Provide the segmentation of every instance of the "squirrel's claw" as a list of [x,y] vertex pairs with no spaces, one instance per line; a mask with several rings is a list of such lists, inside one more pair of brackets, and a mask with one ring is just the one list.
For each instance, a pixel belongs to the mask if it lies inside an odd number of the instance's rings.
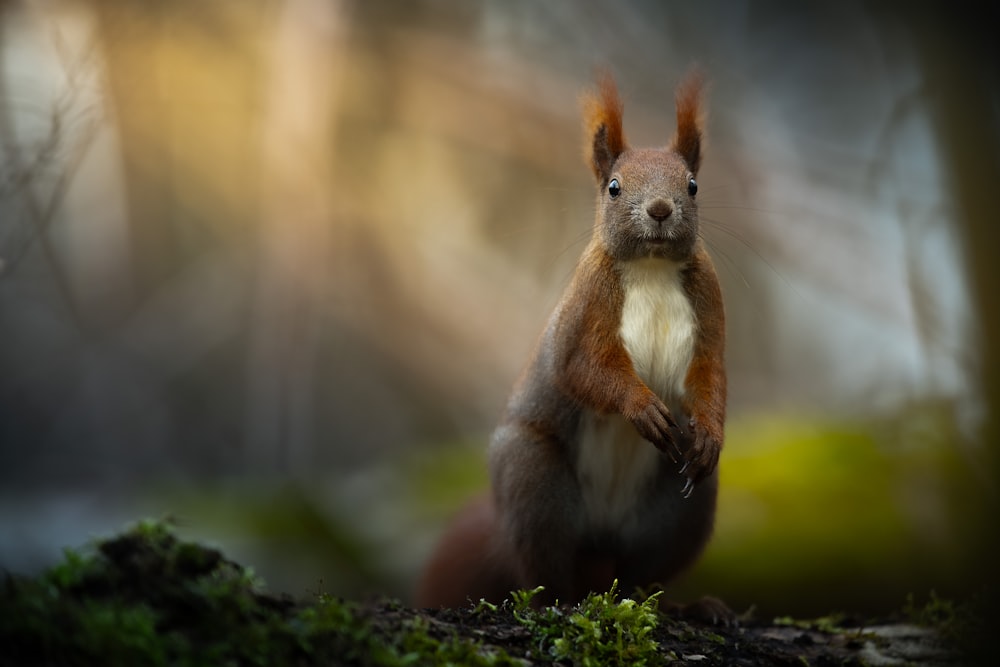
[[630,419],[641,435],[669,457],[674,463],[678,462],[683,455],[675,440],[675,433],[679,430],[668,408],[658,399],[654,399],[640,411],[637,417]]
[[656,445],[659,450],[664,453],[670,458],[672,463],[677,463],[681,454],[679,448],[671,441],[664,445]]
[[722,441],[715,437],[700,423],[694,419],[689,422],[693,430],[693,442],[685,457],[685,463],[680,472],[689,476],[693,483],[699,482],[710,474],[717,466]]
[[683,498],[688,499],[692,494],[695,488],[695,485],[691,477],[687,477],[686,482],[684,486],[681,491]]

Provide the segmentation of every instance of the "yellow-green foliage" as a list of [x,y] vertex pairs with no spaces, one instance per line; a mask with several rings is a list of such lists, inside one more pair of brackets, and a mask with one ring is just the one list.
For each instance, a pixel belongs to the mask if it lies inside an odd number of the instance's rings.
[[488,485],[488,479],[484,447],[477,445],[470,445],[462,443],[444,447],[424,448],[410,456],[405,457],[399,464],[400,477],[408,485],[407,494],[417,505],[417,512],[447,516],[471,496],[486,489]]
[[[847,560],[846,566],[855,565],[899,544],[907,529],[892,496],[896,473],[889,457],[881,451],[870,434],[840,426],[824,426],[786,421],[757,424],[741,431],[734,427],[721,469],[719,514],[714,548],[720,555],[731,549],[741,550],[740,569],[748,577],[771,576],[777,559],[781,566],[814,570],[817,564],[832,561],[833,553]],[[793,549],[795,558],[783,556],[779,549]],[[860,535],[865,538],[865,549],[856,548]]]
[[719,503],[715,535],[704,557],[684,587],[683,594],[700,595],[709,590],[735,599],[736,604],[774,603],[793,613],[818,613],[839,606],[891,608],[908,590],[960,584],[968,534],[974,528],[960,518],[969,514],[958,507],[964,500],[959,485],[969,475],[960,457],[955,425],[948,413],[914,410],[914,415],[880,423],[827,422],[791,417],[762,419],[731,423],[721,463]]

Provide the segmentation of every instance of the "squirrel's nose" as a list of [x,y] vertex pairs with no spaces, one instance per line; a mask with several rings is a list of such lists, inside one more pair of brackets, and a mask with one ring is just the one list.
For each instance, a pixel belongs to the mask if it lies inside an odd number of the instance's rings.
[[669,201],[662,199],[658,199],[648,205],[646,211],[649,216],[658,222],[662,222],[672,215],[673,207]]

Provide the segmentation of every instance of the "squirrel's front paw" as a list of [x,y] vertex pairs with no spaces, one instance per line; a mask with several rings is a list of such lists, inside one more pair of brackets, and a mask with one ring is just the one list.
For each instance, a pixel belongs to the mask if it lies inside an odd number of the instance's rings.
[[629,419],[642,437],[667,454],[675,463],[680,460],[681,453],[673,436],[677,431],[677,426],[668,408],[657,398],[653,397],[637,414]]
[[713,472],[717,465],[722,444],[722,437],[692,417],[688,425],[693,434],[692,443],[685,453],[685,462],[680,471],[688,478],[682,492],[687,498],[693,490],[695,485]]

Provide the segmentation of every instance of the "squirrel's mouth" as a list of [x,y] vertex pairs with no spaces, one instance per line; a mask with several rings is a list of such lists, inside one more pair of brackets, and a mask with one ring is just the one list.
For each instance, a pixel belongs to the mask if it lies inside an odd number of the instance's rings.
[[666,237],[658,236],[656,237],[647,237],[642,240],[642,247],[641,254],[656,257],[665,257],[673,255],[672,248],[673,244]]
[[676,240],[676,235],[671,228],[667,230],[659,230],[655,232],[646,234],[642,237],[643,242],[651,246],[657,247],[666,245]]
[[653,246],[661,246],[675,242],[681,237],[681,231],[678,227],[677,223],[672,220],[666,223],[652,224],[646,225],[641,235],[642,241]]
[[685,229],[674,226],[668,229],[654,230],[648,230],[639,240],[637,249],[641,255],[646,255],[674,259],[681,259],[687,257],[690,253],[693,239]]

